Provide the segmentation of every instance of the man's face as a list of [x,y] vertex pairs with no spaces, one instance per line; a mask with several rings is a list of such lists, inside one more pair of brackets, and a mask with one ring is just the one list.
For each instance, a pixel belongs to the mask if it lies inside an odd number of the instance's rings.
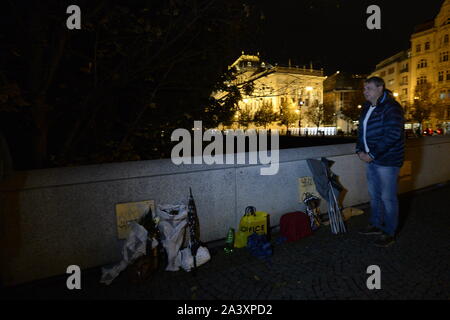
[[377,85],[371,82],[370,82],[364,84],[364,94],[365,98],[373,104],[375,104],[379,97],[382,95],[383,91],[383,86],[375,86]]

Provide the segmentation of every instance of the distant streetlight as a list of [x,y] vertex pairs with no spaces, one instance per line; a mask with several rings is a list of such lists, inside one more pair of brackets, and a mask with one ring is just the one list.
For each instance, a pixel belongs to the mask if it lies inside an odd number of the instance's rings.
[[393,97],[398,97],[399,94],[396,92],[395,91],[393,95],[395,96]]
[[359,108],[357,109],[361,109],[362,106],[360,105],[356,106]]
[[309,86],[307,87],[306,88],[307,91],[312,91],[313,89],[313,88]]

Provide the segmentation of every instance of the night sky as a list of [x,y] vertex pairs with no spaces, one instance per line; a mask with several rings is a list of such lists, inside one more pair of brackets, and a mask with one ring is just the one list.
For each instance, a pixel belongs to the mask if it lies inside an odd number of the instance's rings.
[[[311,60],[315,69],[323,67],[326,75],[331,74],[338,70],[356,73],[370,73],[380,61],[402,50],[409,48],[410,44],[409,40],[415,26],[435,18],[444,0],[410,1],[400,0],[392,1],[340,0],[322,0],[290,1],[261,1],[261,7],[265,18],[261,32],[255,35],[254,42],[245,48],[250,54],[253,50],[258,50],[265,61],[287,66],[289,57],[293,65],[308,65]],[[377,4],[381,9],[381,30],[369,30],[366,26],[366,20],[370,15],[365,12],[370,4]]]

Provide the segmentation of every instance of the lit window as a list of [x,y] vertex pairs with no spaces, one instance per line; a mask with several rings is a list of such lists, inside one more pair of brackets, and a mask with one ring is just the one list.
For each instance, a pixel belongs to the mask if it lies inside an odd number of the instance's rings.
[[446,97],[446,92],[444,91],[440,91],[439,99],[440,98],[441,99],[445,99]]
[[425,59],[421,59],[417,65],[417,67],[418,69],[427,67],[427,61]]
[[426,76],[422,76],[417,78],[417,83],[418,85],[423,84],[427,82],[427,78]]
[[399,71],[402,72],[407,72],[408,70],[408,63],[404,63],[402,66],[401,70]]
[[402,83],[400,84],[404,85],[407,85],[408,83],[408,76],[403,76],[402,79]]

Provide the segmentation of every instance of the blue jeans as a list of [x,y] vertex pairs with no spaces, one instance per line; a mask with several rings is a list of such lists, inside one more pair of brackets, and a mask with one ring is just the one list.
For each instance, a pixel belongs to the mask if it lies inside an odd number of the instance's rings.
[[367,177],[368,189],[371,200],[371,211],[370,224],[382,230],[389,235],[394,236],[398,225],[399,206],[397,196],[398,178],[400,167],[392,167],[376,165],[372,162],[367,164]]

